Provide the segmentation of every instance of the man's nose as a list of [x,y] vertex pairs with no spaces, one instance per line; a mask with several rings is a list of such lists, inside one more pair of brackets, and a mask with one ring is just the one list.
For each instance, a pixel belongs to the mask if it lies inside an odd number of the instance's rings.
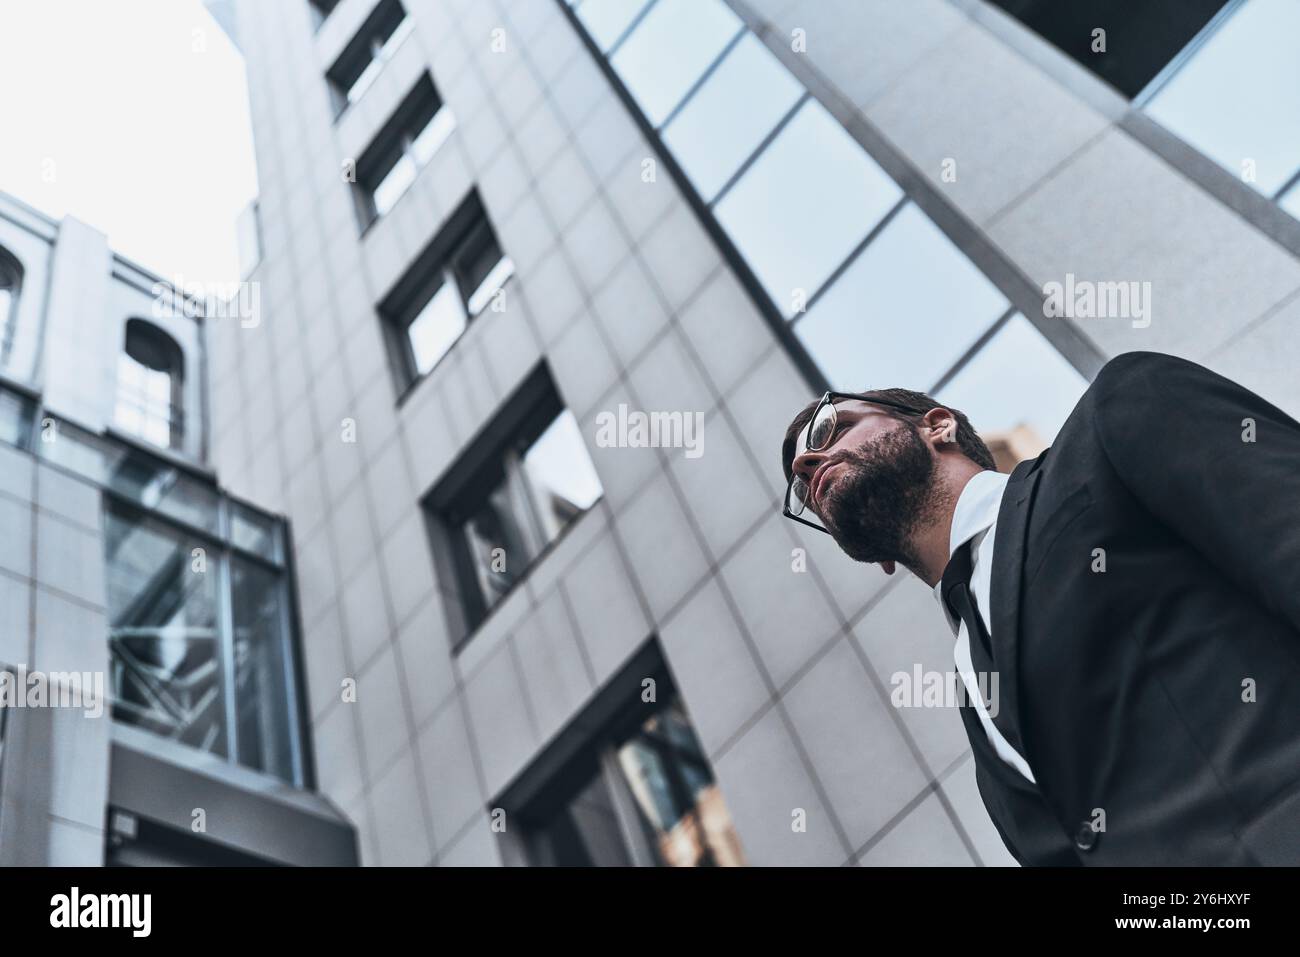
[[792,465],[792,471],[806,481],[810,480],[812,476],[824,461],[827,453],[823,451],[804,451],[796,457]]

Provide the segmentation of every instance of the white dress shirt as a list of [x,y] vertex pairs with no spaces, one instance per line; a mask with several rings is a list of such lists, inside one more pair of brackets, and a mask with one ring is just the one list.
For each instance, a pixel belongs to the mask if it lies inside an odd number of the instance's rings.
[[[973,476],[962,491],[955,506],[950,532],[950,556],[967,542],[971,542],[972,570],[970,592],[977,612],[991,636],[991,574],[997,517],[1009,475],[987,470]],[[998,755],[1031,782],[1035,781],[1027,762],[1010,744],[993,723],[979,691],[970,650],[970,637],[965,623],[953,617],[942,598],[942,583],[934,585],[934,593],[957,639],[954,651],[954,662],[991,744]]]

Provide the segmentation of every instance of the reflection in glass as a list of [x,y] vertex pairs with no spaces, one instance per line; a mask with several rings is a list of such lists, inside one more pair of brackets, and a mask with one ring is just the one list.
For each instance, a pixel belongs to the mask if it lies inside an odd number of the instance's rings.
[[567,769],[567,781],[556,782],[557,795],[548,795],[523,814],[529,825],[526,840],[530,864],[545,866],[744,866],[745,860],[732,820],[679,697],[673,699],[667,706],[623,736],[596,744]]
[[1027,319],[1016,313],[991,341],[935,395],[941,401],[951,403],[967,415],[977,432],[988,441],[990,435],[1007,436],[1019,428],[1029,428],[1042,445],[1050,444],[1088,384],[1085,380]]
[[658,0],[619,47],[610,62],[652,125],[657,127],[664,122],[692,86],[742,28],[741,21],[722,0]]
[[445,282],[438,290],[407,328],[407,335],[418,376],[427,373],[447,351],[465,329],[467,317],[458,292],[453,282]]
[[389,212],[414,181],[416,177],[417,167],[411,155],[404,152],[395,164],[383,177],[373,191],[373,200],[376,214],[381,216]]
[[291,722],[287,692],[292,679],[288,671],[284,645],[285,623],[284,590],[280,575],[239,557],[231,557],[233,651],[238,752],[240,764],[288,780],[294,777]]
[[467,501],[461,530],[473,574],[461,571],[464,587],[477,587],[483,610],[491,608],[515,583],[546,548],[600,498],[602,490],[575,418],[566,410],[559,411],[539,433],[524,434],[476,484],[478,498]]
[[664,139],[704,199],[710,201],[804,92],[802,87],[761,41],[747,32],[703,85],[664,130]]
[[544,543],[552,542],[568,523],[587,509],[600,497],[602,489],[586,449],[577,421],[571,412],[565,409],[522,456],[523,469],[541,527]]
[[902,197],[901,190],[818,102],[809,100],[715,207],[716,215],[780,311],[788,318],[798,310],[801,296],[811,298],[849,254]]
[[110,635],[110,682],[114,718],[219,756],[227,753],[220,643],[217,622],[217,575],[197,572],[191,567],[192,549],[200,544],[159,522],[133,513],[118,505],[108,504],[105,515],[106,582]]
[[31,439],[32,419],[34,412],[33,403],[23,396],[0,387],[0,441],[21,448],[29,447]]
[[114,419],[115,424],[126,431],[163,448],[171,447],[172,442],[172,402],[173,386],[171,374],[165,370],[149,368],[126,353],[121,353],[118,362],[117,392]]
[[855,389],[898,386],[923,391],[933,386],[1008,307],[1004,296],[914,204],[908,204],[890,221],[806,315],[794,323],[797,334],[834,388]]
[[447,107],[442,105],[413,141],[412,150],[416,163],[422,166],[435,155],[456,127],[455,114]]
[[1300,4],[1293,0],[1250,0],[1229,18],[1151,100],[1145,109],[1152,117],[1237,176],[1243,176],[1245,161],[1254,162],[1254,187],[1272,197],[1300,167],[1300,55],[1296,49],[1300,31]]

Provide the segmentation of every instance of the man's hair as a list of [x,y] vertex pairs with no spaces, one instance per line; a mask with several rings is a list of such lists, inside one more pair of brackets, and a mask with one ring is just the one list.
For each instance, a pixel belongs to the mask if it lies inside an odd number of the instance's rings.
[[[882,400],[905,406],[907,412],[888,406],[876,406],[884,413],[915,426],[929,410],[942,407],[952,412],[957,424],[955,441],[962,452],[983,469],[996,470],[996,464],[987,446],[974,430],[965,414],[923,393],[900,388],[888,388],[851,394],[864,401]],[[820,402],[819,398],[810,403],[796,415],[787,430],[782,447],[782,465],[787,481],[791,475],[795,448],[798,435],[807,424]]]

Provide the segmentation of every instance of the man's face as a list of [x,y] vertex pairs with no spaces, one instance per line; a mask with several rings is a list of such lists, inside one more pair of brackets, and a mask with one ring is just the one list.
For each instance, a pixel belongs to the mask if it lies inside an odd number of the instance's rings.
[[809,484],[808,503],[846,554],[861,562],[880,562],[890,572],[895,561],[914,568],[915,562],[909,535],[924,515],[932,493],[935,464],[934,452],[911,423],[894,418],[879,408],[862,401],[842,400],[836,403],[836,427],[829,445],[818,452],[805,451],[795,457],[791,469]]

